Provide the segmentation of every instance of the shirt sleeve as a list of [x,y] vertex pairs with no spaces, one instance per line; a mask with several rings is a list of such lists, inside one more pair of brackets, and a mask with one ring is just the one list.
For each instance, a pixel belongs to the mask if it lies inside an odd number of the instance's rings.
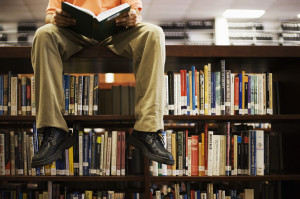
[[49,0],[49,2],[46,10],[46,14],[52,14],[54,13],[56,9],[61,9],[61,0]]
[[141,0],[121,0],[121,3],[126,3],[130,4],[131,8],[134,9],[138,9],[140,12],[142,9],[142,4]]

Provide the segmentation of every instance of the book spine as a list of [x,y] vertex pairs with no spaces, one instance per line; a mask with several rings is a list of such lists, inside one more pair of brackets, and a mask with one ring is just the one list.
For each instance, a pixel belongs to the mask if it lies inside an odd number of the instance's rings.
[[35,77],[33,76],[31,76],[31,101],[32,115],[34,115],[35,117],[36,113],[36,108],[35,93]]
[[242,157],[242,138],[241,136],[237,136],[237,164],[238,162],[237,169],[237,173],[238,175],[242,175],[243,174],[242,172],[243,168]]
[[205,140],[204,137],[204,133],[201,133],[201,164],[199,165],[200,169],[199,168],[200,172],[200,176],[205,176],[205,152],[206,144],[204,140]]
[[216,107],[216,115],[221,115],[221,95],[220,91],[221,93],[220,78],[220,71],[216,71],[218,72],[215,72],[215,103],[216,101],[215,105],[216,103],[215,109]]
[[204,115],[204,110],[205,110],[204,106],[205,102],[204,101],[205,97],[204,86],[204,74],[202,70],[201,69],[199,73],[200,92],[200,115]]
[[251,137],[250,138],[251,142],[250,145],[251,149],[250,154],[251,159],[250,164],[251,172],[250,174],[255,176],[256,174],[256,132],[255,130],[251,130],[250,133]]
[[117,142],[116,146],[117,144],[116,161],[116,175],[119,176],[121,175],[121,131],[118,131],[117,134]]
[[176,176],[177,173],[176,170],[177,161],[179,161],[175,158],[177,157],[176,154],[176,134],[174,133],[172,133],[171,138],[171,152],[174,159],[174,165],[172,167],[172,176]]
[[78,76],[78,92],[77,94],[78,98],[77,96],[78,100],[77,115],[82,115],[83,113],[83,84],[84,86],[83,76]]
[[4,104],[4,76],[2,75],[0,75],[0,115],[4,115],[4,108],[3,110]]
[[264,173],[265,175],[269,175],[270,173],[270,147],[269,149],[270,145],[270,134],[268,132],[264,132],[264,162],[265,166]]
[[230,78],[231,84],[230,82],[231,86],[230,87],[231,91],[230,94],[231,92],[230,101],[230,105],[231,103],[230,110],[230,115],[234,115],[235,104],[234,103],[235,93],[234,89],[235,85],[235,81],[234,77],[235,79],[235,74],[233,73],[231,73]]
[[82,162],[83,160],[82,166],[83,164],[83,174],[84,176],[88,176],[89,174],[89,149],[88,151],[89,147],[89,135],[85,133],[83,135],[83,158]]
[[93,115],[93,95],[94,91],[93,93],[94,87],[94,74],[90,74],[89,77],[89,85],[88,96],[89,94],[88,100],[89,98],[88,103],[88,115]]
[[64,76],[64,86],[65,102],[65,110],[64,115],[69,115],[69,111],[70,95],[70,75],[66,74]]
[[226,82],[225,77],[225,60],[221,60],[220,63],[221,71],[220,69],[221,77],[220,81],[221,83],[221,93],[220,91],[221,95],[221,115],[225,115],[225,92],[226,94],[225,89],[226,85],[225,80]]
[[126,172],[125,174],[125,170],[126,164],[125,166],[126,158],[126,152],[125,154],[126,147],[126,133],[127,132],[123,131],[121,133],[121,175],[124,176],[125,176]]
[[207,115],[209,114],[208,105],[209,101],[208,103],[209,100],[207,99],[209,98],[208,91],[209,88],[208,83],[209,83],[208,80],[208,65],[205,65],[204,68],[204,96],[205,94],[204,101],[204,114]]
[[243,96],[242,98],[243,94],[242,94],[243,92],[243,78],[242,73],[239,73],[239,115],[243,115]]
[[177,109],[178,105],[178,77],[177,79],[178,75],[176,74],[174,74],[174,115],[178,115],[178,107]]
[[164,75],[164,106],[165,104],[164,109],[164,115],[169,115],[169,109],[168,111],[169,107],[168,108],[169,101],[169,91],[168,86],[169,82],[168,79],[168,75]]
[[4,74],[3,77],[3,115],[8,115],[8,74]]
[[0,133],[0,175],[4,176],[5,174],[5,155],[6,157],[5,150],[5,135],[4,133]]
[[94,75],[94,80],[93,95],[93,115],[98,115],[98,111],[99,111],[98,107],[99,101],[99,75],[97,74]]
[[[168,151],[169,152],[173,155],[172,152],[172,130],[166,130],[167,146],[167,148],[166,148]],[[168,165],[167,168],[167,176],[172,176],[172,165]]]
[[174,73],[172,71],[168,71],[168,90],[169,94],[168,97],[169,95],[168,105],[169,115],[174,115]]
[[220,166],[220,135],[213,135],[213,147],[214,145],[213,150],[213,168],[212,175],[215,176],[219,176],[220,174],[220,168],[219,170]]
[[87,76],[84,76],[83,79],[83,98],[82,102],[83,100],[82,105],[82,115],[88,115],[89,105],[89,80],[90,82],[89,78],[91,77]]
[[26,109],[27,101],[26,103],[27,98],[26,93],[27,95],[26,80],[26,76],[22,76],[21,79],[21,113],[22,115],[26,115]]
[[91,162],[90,166],[90,170],[89,171],[90,175],[96,175],[96,143],[97,145],[95,133],[91,131],[91,136],[90,145],[91,147],[90,154],[91,159],[90,164]]
[[70,88],[69,92],[70,92],[69,96],[70,94],[69,99],[69,115],[75,115],[75,85],[76,77],[74,75],[70,75]]
[[104,151],[105,143],[104,134],[101,134],[101,148],[100,163],[100,175],[104,175],[105,171],[104,173],[104,165],[103,167],[104,163]]
[[208,158],[207,163],[208,161],[207,166],[208,164],[207,169],[207,176],[212,176],[213,174],[213,146],[214,148],[213,143],[213,131],[208,131],[208,155],[207,160]]
[[84,138],[83,140],[84,136],[83,131],[79,130],[78,137],[78,158],[79,170],[78,168],[79,172],[79,176],[83,176],[83,161],[84,149],[83,151],[84,145]]
[[259,176],[263,176],[264,174],[264,167],[265,169],[264,160],[264,131],[262,130],[256,130],[256,174]]
[[8,115],[11,115],[11,108],[12,96],[11,91],[12,93],[12,80],[11,82],[12,75],[11,71],[8,71]]
[[96,175],[100,175],[100,169],[101,149],[102,139],[101,135],[97,135],[96,138],[96,146],[95,159],[95,163]]
[[177,134],[178,138],[178,148],[177,152],[178,156],[178,176],[183,176],[183,149],[184,145],[183,144],[183,136],[184,132],[183,131],[179,131]]
[[191,176],[198,176],[198,168],[199,158],[198,160],[199,156],[198,143],[199,138],[198,135],[192,135],[191,138]]
[[215,74],[213,71],[211,74],[211,115],[216,115],[216,89]]
[[32,115],[31,99],[31,80],[30,78],[26,78],[26,103],[27,101],[26,108],[26,115]]
[[74,111],[75,113],[73,114],[78,115],[78,99],[79,85],[78,78],[77,76],[73,77],[75,78],[75,82],[74,93]]
[[68,160],[69,158],[69,174],[70,176],[74,176],[74,146],[70,147],[67,151],[69,156]]
[[23,161],[22,159],[23,163],[24,175],[28,175],[27,160],[27,135],[26,131],[21,132],[23,133],[22,138],[23,138],[22,141],[22,147]]
[[226,167],[225,171],[226,176],[230,176],[231,174],[231,164],[230,160],[231,154],[230,155],[231,149],[230,151],[231,147],[231,139],[230,124],[228,121],[226,124],[226,132],[225,130],[226,134]]
[[187,109],[187,115],[190,115],[190,86],[189,75],[189,71],[186,75],[186,92],[187,96],[186,94],[187,98],[187,103],[186,101]]
[[192,97],[192,115],[196,115],[195,111],[196,109],[196,99],[197,101],[196,96],[196,89],[195,85],[196,87],[195,80],[196,82],[195,77],[195,66],[192,66],[191,69],[192,76],[191,77],[192,85],[191,83],[192,87],[191,86],[192,91],[191,89],[192,93],[191,91]]
[[225,115],[230,115],[231,103],[230,104],[231,90],[231,84],[230,86],[231,80],[230,82],[231,71],[229,70],[225,70]]
[[112,138],[111,155],[111,175],[117,175],[117,146],[118,148],[117,143],[118,132],[116,131],[112,131]]
[[243,80],[244,78],[244,115],[248,115],[248,86],[249,88],[248,81],[248,75],[244,75]]
[[112,154],[111,156],[112,152],[112,137],[110,137],[112,136],[108,137],[107,142],[107,155],[106,159],[107,157],[106,162],[106,176],[109,176],[111,172],[111,162]]
[[14,76],[12,76],[11,79],[11,101],[10,105],[11,103],[10,110],[10,115],[16,115],[14,116],[18,115],[18,77]]
[[187,153],[188,151],[187,155],[188,153],[188,158],[187,160],[188,164],[187,169],[188,167],[187,172],[187,176],[191,176],[192,164],[192,138],[190,137],[188,137],[187,144],[187,149],[188,147]]
[[211,83],[211,65],[209,62],[207,66],[208,66],[208,115],[211,115],[211,98],[212,94]]
[[186,111],[186,102],[185,104],[186,100],[186,79],[185,81],[186,75],[186,70],[180,70],[180,81],[181,87],[180,85],[181,89],[181,107],[182,115],[186,115],[187,114]]

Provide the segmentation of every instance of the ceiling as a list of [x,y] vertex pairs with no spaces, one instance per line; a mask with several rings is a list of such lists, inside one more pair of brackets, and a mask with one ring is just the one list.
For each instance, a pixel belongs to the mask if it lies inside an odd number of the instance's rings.
[[[298,13],[300,13],[300,0],[142,0],[143,4],[143,20],[148,22],[159,23],[160,21],[177,20],[202,19],[211,19],[222,16],[222,13],[227,9],[264,9],[266,12],[262,19],[263,20],[295,20]],[[43,21],[45,16],[45,11],[48,1],[49,0],[0,0],[0,21],[5,22],[28,21]]]

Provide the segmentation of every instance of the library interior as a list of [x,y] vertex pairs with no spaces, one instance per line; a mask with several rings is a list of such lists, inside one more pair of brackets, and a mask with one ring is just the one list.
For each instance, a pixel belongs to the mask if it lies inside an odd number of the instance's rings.
[[[0,2],[0,199],[153,199],[290,199],[299,198],[300,174],[300,107],[296,105],[300,100],[300,0],[162,0],[124,0],[120,1],[88,0],[11,0]],[[163,129],[153,138],[172,155],[175,164],[169,165],[155,160],[150,156],[144,155],[143,149],[128,143],[135,131],[135,123],[139,117],[136,101],[140,102],[141,85],[136,80],[136,51],[130,52],[132,57],[117,55],[110,47],[101,45],[102,38],[109,39],[132,30],[140,24],[116,26],[115,21],[123,11],[108,9],[126,2],[134,12],[127,16],[141,15],[142,22],[153,24],[164,34],[163,42],[165,53],[164,72],[161,77],[158,91],[162,97],[159,112],[163,113]],[[44,95],[37,97],[40,79],[35,77],[32,57],[44,52],[50,57],[54,50],[41,47],[34,52],[36,31],[45,25],[45,16],[51,16],[50,23],[60,31],[93,41],[94,45],[82,48],[62,61],[63,69],[62,80],[63,106],[62,117],[75,141],[72,146],[62,150],[57,159],[51,163],[40,167],[33,166],[32,161],[36,153],[46,147],[46,142],[51,143],[50,136],[37,129],[38,100]],[[81,10],[72,11],[71,17],[76,19],[76,25],[61,27],[55,17],[62,8],[65,13],[62,2],[68,2],[74,5],[94,9],[89,3],[102,7],[97,19]],[[101,35],[101,40],[94,39],[93,35]]]

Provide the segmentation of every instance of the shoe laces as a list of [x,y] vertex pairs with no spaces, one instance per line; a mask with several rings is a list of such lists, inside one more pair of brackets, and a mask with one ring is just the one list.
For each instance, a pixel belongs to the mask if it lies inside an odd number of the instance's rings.
[[54,132],[51,130],[50,131],[46,131],[43,136],[43,139],[41,144],[40,149],[44,147],[45,147],[46,143],[49,143],[47,142],[51,143],[53,139]]
[[157,139],[161,142],[162,146],[166,146],[165,145],[164,139],[161,132],[160,131],[158,132],[152,133],[152,138]]

